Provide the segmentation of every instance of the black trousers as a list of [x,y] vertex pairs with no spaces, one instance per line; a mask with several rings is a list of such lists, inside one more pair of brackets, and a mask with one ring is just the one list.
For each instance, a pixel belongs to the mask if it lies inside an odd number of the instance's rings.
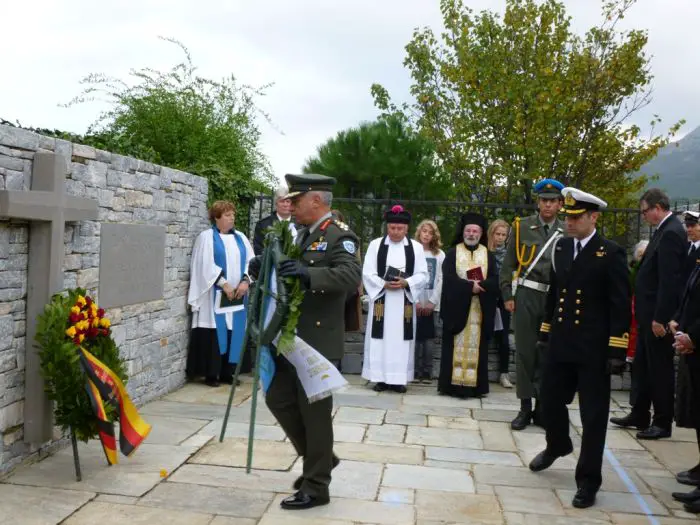
[[542,378],[540,402],[546,430],[547,451],[558,456],[568,454],[574,448],[569,435],[569,421],[567,405],[572,402],[578,390],[581,417],[583,429],[581,450],[575,473],[577,488],[585,487],[597,491],[602,483],[602,466],[610,404],[610,376],[606,372],[605,363],[598,362],[585,364],[557,362],[548,358],[545,362]]
[[282,356],[275,356],[276,372],[265,398],[268,407],[282,427],[299,456],[303,457],[303,481],[301,490],[311,496],[328,499],[333,459],[333,436],[332,415],[333,401],[331,396],[310,404],[293,366]]
[[509,338],[511,313],[507,311],[503,305],[499,302],[499,308],[503,326],[503,330],[494,333],[494,337],[498,345],[499,355],[499,373],[509,373],[510,351],[510,345]]
[[654,414],[651,424],[667,430],[671,430],[674,414],[674,404],[675,382],[673,338],[670,334],[658,339],[651,330],[651,322],[647,326],[639,325],[638,330],[639,341],[633,366],[634,372],[632,378],[633,382],[634,400],[632,412],[633,416],[642,421],[648,421],[650,417],[650,410],[653,404]]

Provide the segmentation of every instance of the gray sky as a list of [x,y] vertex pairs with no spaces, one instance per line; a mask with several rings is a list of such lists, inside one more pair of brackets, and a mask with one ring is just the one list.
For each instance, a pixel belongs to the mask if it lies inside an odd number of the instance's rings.
[[[369,90],[374,81],[388,88],[394,99],[405,100],[411,80],[403,65],[404,47],[416,26],[441,27],[439,0],[357,0],[342,2],[335,0],[123,0],[108,2],[81,0],[36,0],[3,4],[3,49],[0,73],[0,117],[29,126],[83,132],[103,108],[98,102],[66,109],[57,106],[80,92],[79,79],[91,71],[126,78],[130,68],[153,67],[165,70],[183,58],[177,46],[158,40],[158,36],[176,37],[188,47],[201,74],[215,79],[234,73],[242,84],[260,85],[275,82],[259,105],[267,112],[282,133],[263,122],[263,150],[269,157],[276,176],[299,170],[305,159],[314,154],[317,147],[338,131],[377,116]],[[639,0],[624,26],[649,29],[649,48],[654,76],[654,99],[650,107],[636,115],[634,122],[645,128],[654,113],[661,115],[666,126],[682,118],[687,119],[681,135],[700,125],[700,101],[696,93],[700,71],[700,0]],[[596,0],[565,0],[576,30],[581,32],[600,20],[600,3]],[[502,11],[504,0],[465,0],[476,11],[486,8]]]

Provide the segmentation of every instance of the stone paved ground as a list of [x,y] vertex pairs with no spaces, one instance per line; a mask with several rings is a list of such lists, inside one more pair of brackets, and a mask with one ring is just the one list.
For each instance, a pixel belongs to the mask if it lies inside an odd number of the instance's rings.
[[[610,429],[607,446],[639,494],[635,495],[607,461],[597,506],[580,512],[569,504],[575,489],[572,457],[560,460],[549,470],[536,475],[526,465],[543,446],[545,437],[537,427],[513,434],[507,425],[518,409],[515,394],[492,385],[492,393],[483,400],[459,400],[436,396],[435,386],[411,386],[405,395],[372,392],[358,376],[349,376],[350,386],[335,398],[335,452],[344,460],[334,472],[331,504],[308,511],[286,512],[279,509],[279,501],[291,491],[291,483],[300,471],[300,461],[262,400],[258,409],[253,472],[244,473],[250,407],[250,380],[238,389],[225,440],[220,444],[218,438],[229,389],[191,385],[143,407],[141,413],[154,426],[151,435],[131,459],[120,457],[121,464],[108,468],[98,442],[80,446],[84,481],[75,482],[70,448],[38,463],[17,470],[0,485],[0,524],[144,524],[159,521],[175,525],[241,525],[462,524],[640,524],[683,525],[697,520],[669,497],[673,490],[688,490],[674,481],[674,472],[697,463],[698,452],[693,433],[677,429],[672,440],[639,443],[629,431]],[[575,402],[571,411],[572,434],[578,445],[581,422]],[[620,413],[628,394],[614,393],[613,412]],[[643,505],[652,515],[644,516]]]

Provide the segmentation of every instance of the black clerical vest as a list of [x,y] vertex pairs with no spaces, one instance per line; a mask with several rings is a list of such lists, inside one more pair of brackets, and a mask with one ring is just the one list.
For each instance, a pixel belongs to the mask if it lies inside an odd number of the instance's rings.
[[[383,339],[384,332],[385,304],[386,291],[383,295],[374,302],[371,337],[377,339]],[[404,290],[404,323],[403,321],[404,340],[413,340],[413,305],[408,299]],[[387,237],[384,237],[380,243],[377,256],[377,274],[383,278],[386,272],[386,267],[389,245],[386,243]],[[408,239],[408,244],[404,245],[405,253],[406,269],[404,273],[408,277],[413,275],[415,264],[415,255],[412,242]]]

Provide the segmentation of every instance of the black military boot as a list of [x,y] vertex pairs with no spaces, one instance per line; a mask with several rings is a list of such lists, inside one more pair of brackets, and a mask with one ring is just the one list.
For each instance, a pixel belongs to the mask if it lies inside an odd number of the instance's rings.
[[522,399],[521,402],[521,406],[520,410],[515,418],[511,423],[511,430],[523,430],[531,423],[533,415],[531,399]]

